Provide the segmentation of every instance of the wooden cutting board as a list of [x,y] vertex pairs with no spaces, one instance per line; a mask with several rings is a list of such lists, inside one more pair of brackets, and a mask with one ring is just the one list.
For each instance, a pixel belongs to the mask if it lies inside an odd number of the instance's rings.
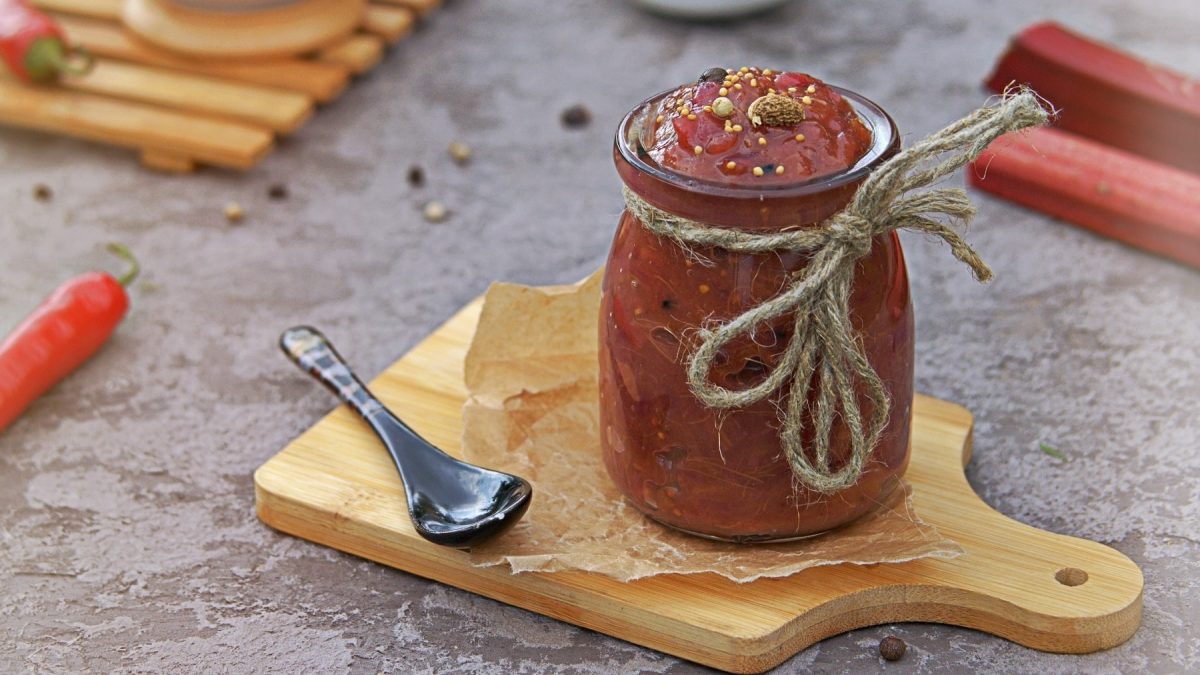
[[[966,551],[955,559],[928,558],[901,564],[817,567],[783,579],[766,579],[740,585],[715,575],[666,575],[625,583],[595,574],[576,572],[511,574],[505,566],[474,568],[464,553],[430,544],[418,537],[409,523],[401,483],[383,448],[354,414],[340,406],[255,472],[257,507],[260,518],[274,528],[418,575],[706,665],[735,672],[758,672],[771,668],[821,639],[862,626],[903,621],[937,622],[979,629],[1046,652],[1086,653],[1119,645],[1135,633],[1141,618],[1143,577],[1138,567],[1120,552],[1094,542],[1041,531],[1007,518],[986,505],[967,484],[962,468],[970,458],[972,417],[966,408],[920,395],[915,402],[913,453],[908,473],[918,513]],[[479,301],[469,305],[370,384],[382,400],[428,439],[456,456],[460,453],[461,407],[464,401],[463,360],[481,309]]]

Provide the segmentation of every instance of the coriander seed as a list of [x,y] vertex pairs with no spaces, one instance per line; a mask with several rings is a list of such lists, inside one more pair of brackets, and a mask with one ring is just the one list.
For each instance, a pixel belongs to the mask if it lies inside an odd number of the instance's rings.
[[448,147],[448,151],[451,157],[459,164],[465,164],[471,158],[471,148],[466,144],[459,141],[453,141]]
[[713,100],[711,105],[713,114],[721,118],[729,118],[734,112],[735,106],[731,99],[725,96],[721,96]]
[[423,217],[429,222],[434,223],[438,223],[442,222],[447,218],[449,213],[447,208],[440,202],[435,200],[426,203],[422,210]]
[[238,202],[234,201],[230,201],[225,206],[223,212],[226,219],[232,223],[240,222],[244,217],[244,210]]

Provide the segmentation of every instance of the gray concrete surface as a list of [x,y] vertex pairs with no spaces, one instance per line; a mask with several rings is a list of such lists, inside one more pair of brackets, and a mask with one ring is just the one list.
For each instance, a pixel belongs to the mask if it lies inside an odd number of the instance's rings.
[[[494,279],[541,283],[574,280],[601,262],[621,203],[608,149],[615,122],[640,98],[730,61],[804,69],[862,92],[889,108],[911,138],[930,132],[983,100],[978,85],[1010,34],[1037,18],[1052,17],[1148,57],[1200,75],[1200,6],[1190,3],[907,0],[879,3],[802,0],[775,14],[725,25],[685,26],[647,17],[621,3],[549,3],[457,0],[257,168],[244,175],[213,171],[182,177],[146,173],[124,151],[32,133],[0,130],[0,327],[9,328],[58,282],[77,271],[108,264],[102,242],[121,239],[141,254],[147,271],[130,318],[98,357],[47,395],[0,437],[0,672],[66,672],[701,672],[695,665],[275,533],[254,519],[251,471],[331,407],[331,398],[279,356],[273,342],[282,328],[304,320],[323,327],[364,374],[378,372]],[[1146,575],[1144,624],[1132,641],[1088,657],[1043,654],[973,631],[934,625],[879,626],[831,638],[794,657],[779,672],[1179,672],[1200,670],[1200,534],[1200,273],[979,194],[980,217],[970,236],[1000,277],[982,288],[935,242],[906,237],[918,314],[918,389],[966,404],[979,420],[970,479],[989,504],[1027,524],[1111,544],[1141,563]],[[556,115],[575,101],[590,106],[596,122],[584,130],[562,130]],[[874,647],[889,632],[910,644],[903,662],[884,664]],[[452,138],[470,142],[476,156],[468,167],[455,166],[444,153]],[[418,207],[435,197],[454,212],[443,225],[425,223]],[[231,198],[246,206],[246,222],[231,227],[220,213]],[[403,176],[414,161],[428,172],[428,186],[411,190]],[[278,180],[292,188],[289,201],[269,202],[265,188]],[[51,203],[35,202],[30,189],[39,181],[55,188]],[[1058,446],[1069,462],[1039,452],[1039,440]]]

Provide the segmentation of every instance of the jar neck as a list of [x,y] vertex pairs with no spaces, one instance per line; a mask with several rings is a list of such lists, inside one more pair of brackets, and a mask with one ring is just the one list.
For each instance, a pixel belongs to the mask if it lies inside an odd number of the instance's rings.
[[855,93],[840,89],[839,93],[849,100],[872,133],[873,143],[868,152],[851,167],[839,172],[789,184],[758,188],[751,186],[717,184],[692,178],[656,164],[641,148],[638,131],[667,91],[645,101],[628,114],[619,127],[614,147],[614,160],[619,175],[624,184],[650,204],[666,212],[711,225],[754,232],[775,231],[786,228],[816,225],[842,210],[871,171],[898,152],[900,147],[899,133],[892,118],[876,104]]

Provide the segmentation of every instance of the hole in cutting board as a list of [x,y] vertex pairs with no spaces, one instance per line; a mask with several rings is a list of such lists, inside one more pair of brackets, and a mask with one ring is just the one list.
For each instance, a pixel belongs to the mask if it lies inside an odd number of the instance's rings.
[[1057,571],[1054,578],[1061,584],[1072,587],[1081,585],[1087,582],[1089,577],[1085,571],[1077,568],[1066,567]]

